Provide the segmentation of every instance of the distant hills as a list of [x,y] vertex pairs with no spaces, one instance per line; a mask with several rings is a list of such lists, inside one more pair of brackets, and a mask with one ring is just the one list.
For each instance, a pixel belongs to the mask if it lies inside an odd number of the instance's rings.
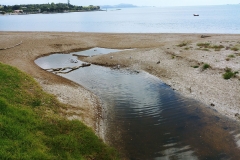
[[138,7],[138,6],[131,4],[125,4],[121,3],[123,4],[113,5],[104,5],[100,6],[101,9],[112,8],[133,8]]

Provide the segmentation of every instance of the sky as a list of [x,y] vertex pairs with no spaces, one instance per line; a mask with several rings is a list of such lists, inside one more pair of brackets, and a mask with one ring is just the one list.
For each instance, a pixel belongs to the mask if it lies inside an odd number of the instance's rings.
[[[70,0],[70,3],[74,5],[84,6],[93,5],[114,5],[122,3],[129,4],[133,4],[139,6],[160,6],[158,7],[165,6],[186,6],[205,5],[215,5],[234,4],[240,4],[240,0],[83,0],[85,1],[77,0]],[[58,3],[67,3],[67,0],[0,0],[0,5],[7,5],[26,4],[34,4],[53,3],[51,2]]]

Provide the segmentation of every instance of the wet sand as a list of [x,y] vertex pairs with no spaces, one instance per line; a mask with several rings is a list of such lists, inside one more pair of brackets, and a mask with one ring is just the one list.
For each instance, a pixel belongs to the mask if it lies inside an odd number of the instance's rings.
[[[138,71],[144,70],[158,77],[171,87],[187,97],[196,99],[222,114],[234,120],[239,120],[240,108],[240,85],[239,74],[234,78],[227,80],[223,79],[222,75],[225,71],[226,67],[230,68],[235,72],[240,72],[240,51],[234,51],[230,48],[240,48],[240,35],[223,35],[213,34],[206,37],[202,38],[201,34],[118,34],[96,33],[88,33],[28,32],[0,32],[0,62],[14,66],[23,71],[29,74],[37,80],[45,91],[55,95],[62,102],[72,106],[62,112],[70,119],[79,119],[92,128],[97,131],[97,120],[99,112],[99,103],[97,97],[83,87],[68,80],[45,71],[36,65],[33,61],[39,57],[55,53],[66,53],[96,47],[119,49],[133,49],[121,52],[98,56],[83,58],[83,60],[87,62],[109,66],[114,66],[119,65],[122,67],[128,67]],[[212,48],[201,48],[196,44],[200,43],[209,43],[212,45],[221,45],[224,47],[219,52]],[[203,70],[202,68],[205,63],[209,64],[210,68]],[[186,45],[181,47],[177,45],[186,43]]]

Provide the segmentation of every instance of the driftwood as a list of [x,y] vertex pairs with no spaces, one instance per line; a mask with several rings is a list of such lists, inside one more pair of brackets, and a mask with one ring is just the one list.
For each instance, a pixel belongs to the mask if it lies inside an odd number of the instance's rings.
[[5,48],[0,48],[0,50],[5,50],[13,48],[22,44],[22,40],[21,42],[13,46]]
[[201,35],[201,38],[211,37],[212,36],[205,35]]
[[[44,69],[44,70],[57,74],[61,73],[59,74],[66,74],[78,69],[81,68],[90,66],[92,64],[84,63],[83,64],[79,66],[69,67],[58,68],[54,68]],[[67,70],[69,71],[66,71]]]

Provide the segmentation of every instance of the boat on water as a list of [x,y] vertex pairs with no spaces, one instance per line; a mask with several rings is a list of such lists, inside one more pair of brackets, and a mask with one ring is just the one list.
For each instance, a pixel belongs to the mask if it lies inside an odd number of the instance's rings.
[[193,14],[193,16],[199,16],[199,14]]

